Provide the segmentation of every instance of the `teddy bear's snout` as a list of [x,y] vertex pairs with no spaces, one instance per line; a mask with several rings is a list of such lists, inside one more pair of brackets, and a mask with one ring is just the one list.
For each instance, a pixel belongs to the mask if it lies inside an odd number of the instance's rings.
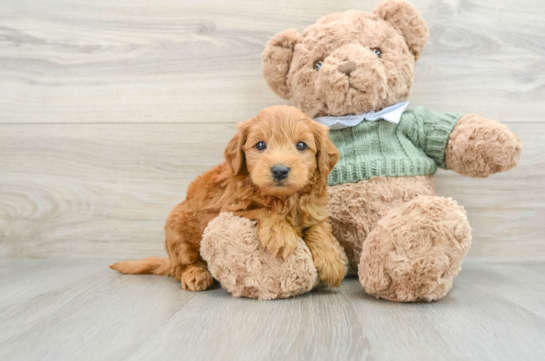
[[356,65],[355,63],[351,61],[348,61],[338,65],[337,70],[342,73],[343,73],[348,76],[350,76],[351,73],[356,70]]
[[375,53],[362,45],[353,43],[340,47],[323,60],[320,67],[317,71],[315,86],[316,95],[325,103],[331,115],[344,115],[349,113],[370,111],[377,108],[387,94],[388,84],[386,69]]

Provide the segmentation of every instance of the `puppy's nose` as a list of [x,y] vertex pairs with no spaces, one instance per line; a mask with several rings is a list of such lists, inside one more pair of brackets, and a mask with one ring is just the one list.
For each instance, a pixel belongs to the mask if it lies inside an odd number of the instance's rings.
[[283,165],[274,165],[271,169],[274,179],[278,180],[282,180],[286,178],[287,178],[288,174],[290,169],[287,166]]
[[348,77],[355,69],[356,71],[356,64],[351,61],[348,61],[338,65],[338,71],[347,75]]

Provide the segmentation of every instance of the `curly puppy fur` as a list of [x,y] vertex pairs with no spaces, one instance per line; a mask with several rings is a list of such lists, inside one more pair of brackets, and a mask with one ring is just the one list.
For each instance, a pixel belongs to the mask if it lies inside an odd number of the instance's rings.
[[[258,238],[256,223],[246,218],[236,216],[231,213],[223,213],[211,221],[204,232],[201,244],[201,254],[204,260],[208,263],[210,271],[214,278],[220,282],[222,286],[235,297],[242,297],[264,299],[286,298],[308,292],[313,288],[322,285],[317,273],[310,250],[302,239],[298,238],[297,245],[293,253],[284,261],[274,256],[264,248]],[[347,259],[342,248],[336,241],[332,239],[341,258],[346,273],[347,265]]]
[[[110,267],[122,273],[147,273],[173,276],[180,280],[183,289],[194,291],[204,290],[212,286],[213,280],[206,263],[199,253],[203,232],[207,225],[222,212],[231,212],[236,215],[257,221],[257,231],[260,241],[274,257],[278,255],[286,260],[296,249],[300,236],[306,242],[314,259],[320,282],[329,286],[339,286],[346,272],[333,238],[325,209],[327,201],[327,176],[338,160],[338,152],[329,139],[328,129],[314,122],[295,107],[280,106],[264,109],[256,117],[239,124],[237,133],[226,147],[224,163],[198,177],[188,188],[186,200],[174,208],[167,220],[165,228],[166,238],[165,244],[169,260],[152,257],[143,260],[116,263]],[[286,178],[281,179],[275,178],[273,166],[280,166],[287,168]],[[301,142],[305,145],[304,149],[296,145]],[[258,144],[267,145],[261,150]]]
[[[277,34],[267,43],[262,59],[264,76],[270,87],[280,96],[287,99],[311,117],[347,115],[379,110],[407,99],[412,85],[415,65],[423,50],[429,35],[427,25],[416,9],[407,1],[387,0],[376,6],[372,13],[356,11],[327,15],[300,33],[292,29]],[[447,293],[470,244],[471,235],[465,212],[453,201],[438,197],[434,192],[431,176],[376,178],[352,184],[341,184],[329,188],[330,197],[329,210],[333,234],[345,249],[350,265],[350,273],[359,272],[360,280],[368,293],[394,301],[428,301],[438,299]],[[448,168],[461,174],[473,177],[486,177],[494,173],[508,170],[516,165],[520,157],[521,143],[517,136],[500,123],[474,115],[466,115],[458,121],[450,135],[445,151],[445,162]]]

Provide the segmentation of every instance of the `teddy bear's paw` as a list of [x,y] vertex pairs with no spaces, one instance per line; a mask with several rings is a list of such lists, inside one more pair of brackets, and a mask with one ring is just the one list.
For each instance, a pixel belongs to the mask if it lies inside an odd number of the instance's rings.
[[496,173],[508,171],[517,165],[520,158],[522,143],[516,134],[509,130],[507,126],[496,121],[484,118],[476,114],[471,114],[463,117],[458,121],[449,138],[445,155],[446,164],[449,169],[466,176],[484,178]]
[[461,268],[461,263],[471,244],[471,230],[463,207],[458,206],[455,201],[436,196],[421,196],[388,213],[370,234],[364,243],[358,272],[360,281],[368,294],[393,301],[404,302],[417,302],[438,300],[448,293],[456,276]]
[[274,255],[262,245],[257,235],[256,223],[248,219],[236,216],[230,213],[222,213],[209,223],[203,234],[200,252],[214,278],[233,296],[263,299],[273,299],[290,297],[308,292],[318,285],[317,272],[310,251],[301,238],[297,238],[294,251],[284,260]]

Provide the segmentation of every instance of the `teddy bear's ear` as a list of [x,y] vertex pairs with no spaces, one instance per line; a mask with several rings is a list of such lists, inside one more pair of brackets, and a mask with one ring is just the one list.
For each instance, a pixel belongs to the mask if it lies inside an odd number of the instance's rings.
[[273,36],[266,45],[262,57],[263,74],[267,83],[274,92],[279,96],[285,99],[289,99],[290,92],[286,82],[295,46],[300,38],[300,34],[294,29],[288,29]]
[[373,12],[381,18],[389,23],[403,35],[410,50],[417,60],[423,50],[429,36],[428,28],[423,18],[413,5],[406,1],[400,0],[386,0],[376,6]]

